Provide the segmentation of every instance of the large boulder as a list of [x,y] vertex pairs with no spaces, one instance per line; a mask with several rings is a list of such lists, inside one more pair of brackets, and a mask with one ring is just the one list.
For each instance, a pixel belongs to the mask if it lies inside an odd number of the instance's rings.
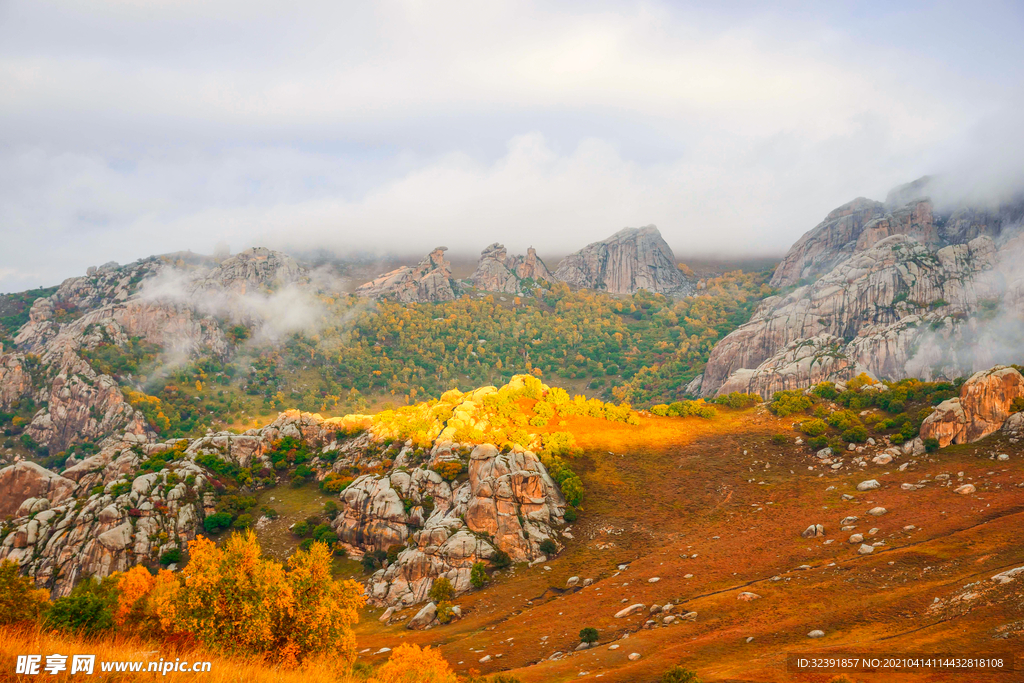
[[1013,401],[1024,396],[1024,377],[1015,368],[997,366],[989,370],[976,373],[961,387],[960,397],[944,401],[923,422],[920,431],[921,439],[936,438],[940,447],[956,444],[974,442],[1000,429],[1010,416]]
[[0,519],[16,515],[23,502],[29,499],[47,499],[51,505],[57,505],[71,497],[77,487],[76,483],[30,461],[21,461],[0,471]]

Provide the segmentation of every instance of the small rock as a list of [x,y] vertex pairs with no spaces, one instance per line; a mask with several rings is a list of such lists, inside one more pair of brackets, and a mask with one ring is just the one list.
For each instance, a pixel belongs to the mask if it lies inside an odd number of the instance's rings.
[[747,637],[745,641],[746,643],[750,643],[755,639],[752,637]]
[[631,661],[635,661],[639,660],[642,656],[638,653],[634,652],[628,655],[628,659]]
[[619,648],[621,646],[617,643],[612,643],[614,644],[609,645],[607,649],[610,650],[615,650]]
[[580,642],[575,649],[575,651],[579,651],[589,649],[590,645],[589,643],[584,642]]
[[812,524],[800,534],[804,538],[808,538],[821,537],[825,535],[825,529],[823,525],[819,524]]
[[648,583],[656,583],[660,581],[660,577],[652,577],[648,579]]
[[879,506],[873,508],[869,510],[867,514],[874,516],[881,516],[887,513],[886,508]]
[[849,543],[853,544],[857,543],[861,543],[864,539],[863,535],[859,533],[851,535],[849,539]]
[[886,465],[892,462],[892,456],[883,453],[876,456],[872,459],[872,462],[879,465]]
[[864,555],[873,554],[875,547],[865,544],[861,544],[858,550],[859,554]]
[[585,579],[582,584],[583,587],[587,587],[593,584],[593,579],[589,578]]
[[965,484],[956,488],[955,492],[962,495],[967,495],[976,492],[976,487],[972,484]]
[[845,517],[841,521],[841,526],[846,526],[854,524],[859,521],[859,517],[853,515]]
[[755,593],[746,591],[740,593],[737,597],[738,600],[748,602],[761,598],[761,596]]
[[571,576],[567,581],[566,586],[567,588],[575,586],[579,583],[579,576]]
[[821,630],[816,629],[811,631],[806,635],[810,638],[820,638],[825,636],[825,633]]
[[1007,461],[1011,458],[1008,454],[1002,453],[997,456],[997,460],[1002,461]]
[[881,487],[881,484],[876,480],[871,479],[860,482],[856,487],[858,491],[866,491],[878,489]]
[[491,656],[489,655],[485,655],[485,656],[479,659],[478,662],[481,663],[485,663],[491,661]]
[[845,501],[853,500],[855,496],[848,494],[842,494],[841,497],[842,500],[847,500]]
[[831,457],[833,453],[832,448],[827,447],[817,451],[816,456],[820,459],[826,459]]

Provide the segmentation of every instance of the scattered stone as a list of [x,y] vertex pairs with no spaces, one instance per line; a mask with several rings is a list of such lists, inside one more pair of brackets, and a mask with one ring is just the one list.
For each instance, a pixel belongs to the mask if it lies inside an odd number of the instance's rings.
[[825,527],[820,524],[812,524],[800,534],[804,538],[810,538],[821,537],[825,535]]
[[833,453],[832,448],[827,447],[817,451],[816,456],[820,459],[826,459],[831,457]]
[[648,583],[656,583],[660,581],[660,577],[652,577],[648,579]]
[[845,517],[841,520],[841,525],[846,526],[854,524],[859,521],[859,517],[853,515]]
[[807,634],[809,638],[820,638],[825,636],[825,633],[821,630],[815,629],[817,630],[813,630]]
[[892,462],[892,456],[884,453],[876,456],[872,459],[872,462],[879,465],[886,465]]
[[1008,454],[1002,453],[1003,454],[998,454],[997,459],[997,460],[1002,461],[1007,461],[1011,458]]
[[607,649],[610,650],[615,650],[619,648],[621,644],[616,643],[612,643],[614,644],[609,645]]
[[740,593],[737,597],[738,600],[746,602],[750,602],[757,599],[761,599],[761,596],[755,593],[746,591]]
[[387,623],[388,621],[395,612],[395,608],[393,607],[388,607],[378,620],[382,623]]
[[887,513],[887,509],[881,506],[877,506],[869,510],[867,514],[874,516],[881,516]]
[[858,491],[866,491],[878,489],[881,487],[881,484],[876,480],[871,479],[860,482],[856,487]]
[[583,587],[587,587],[593,584],[593,579],[591,578],[585,578],[582,584]]
[[849,543],[853,544],[857,543],[861,543],[864,539],[863,535],[859,533],[851,535],[849,539]]
[[424,629],[436,619],[436,604],[433,602],[428,602],[410,621],[407,626],[409,629],[420,630]]
[[634,652],[628,655],[628,659],[631,661],[635,661],[639,660],[642,656],[638,653]]
[[[481,663],[486,663],[492,660],[490,655],[485,655],[485,656],[479,659],[478,662]],[[551,656],[554,657],[554,655]]]
[[967,495],[976,492],[976,487],[972,484],[965,484],[956,488],[955,492],[962,495]]
[[614,618],[623,618],[644,610],[646,605],[637,603],[622,609],[614,615]]
[[853,500],[854,496],[850,494],[841,494],[841,499],[846,501]]
[[865,544],[861,544],[858,550],[858,554],[865,555],[872,554],[875,548],[873,546]]
[[590,645],[589,643],[584,642],[580,642],[575,649],[575,651],[580,651],[584,650],[589,649]]
[[567,580],[566,587],[569,588],[576,586],[579,582],[579,576],[572,576]]
[[749,644],[750,643],[754,640],[754,637],[747,637],[745,641],[745,642]]

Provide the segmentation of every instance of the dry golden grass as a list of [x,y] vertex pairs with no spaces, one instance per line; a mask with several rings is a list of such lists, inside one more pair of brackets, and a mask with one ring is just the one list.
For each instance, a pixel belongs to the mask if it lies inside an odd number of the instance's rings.
[[[89,640],[49,632],[36,627],[0,626],[0,681],[27,680],[15,674],[17,657],[21,655],[41,655],[44,666],[47,654],[67,655],[67,670],[52,676],[41,669],[38,677],[50,681],[95,680],[109,682],[132,681],[152,681],[222,683],[243,681],[257,683],[355,683],[362,680],[333,669],[330,662],[312,662],[298,669],[282,669],[258,658],[244,659],[228,658],[196,648],[173,643],[160,643],[116,635],[109,638]],[[100,669],[101,661],[136,661],[156,662],[161,659],[172,662],[178,659],[190,662],[211,661],[210,671],[197,673],[169,672],[165,675],[151,672],[131,673],[103,673]],[[92,676],[70,675],[72,655],[96,655],[96,663]]]

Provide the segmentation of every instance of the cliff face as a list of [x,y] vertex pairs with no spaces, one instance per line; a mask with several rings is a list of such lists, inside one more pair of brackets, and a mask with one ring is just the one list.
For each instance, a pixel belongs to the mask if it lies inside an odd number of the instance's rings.
[[859,199],[831,213],[826,221],[800,239],[777,268],[772,285],[792,289],[763,301],[748,322],[716,344],[703,375],[702,396],[743,390],[767,397],[779,389],[801,388],[826,380],[846,379],[861,372],[887,379],[953,377],[972,373],[997,363],[1000,345],[990,338],[1004,325],[989,325],[994,316],[1024,319],[1021,269],[1016,264],[1024,246],[1019,219],[1024,203],[987,210],[962,207],[937,216],[929,200],[919,195],[929,185],[922,180],[892,191],[885,204]]
[[447,247],[437,247],[415,267],[404,266],[389,272],[357,288],[355,294],[369,298],[393,298],[404,303],[454,300],[459,290],[458,284],[452,277],[450,263],[443,257]]
[[678,269],[673,253],[654,225],[641,228],[625,228],[605,240],[593,243],[562,260],[553,277],[575,287],[595,289],[617,294],[631,294],[643,289],[653,292],[668,294],[691,294],[694,290],[693,283],[689,282]]
[[921,424],[920,435],[922,439],[937,438],[940,447],[956,444],[974,442],[1000,429],[1012,413],[1012,405],[1015,399],[1024,397],[1024,377],[1014,368],[997,366],[988,370],[975,373],[961,388],[961,396],[942,402],[930,416]]
[[102,439],[116,432],[127,431],[145,441],[154,437],[140,414],[127,403],[115,378],[95,372],[83,355],[104,343],[124,347],[136,338],[158,346],[169,354],[189,357],[201,353],[224,357],[229,347],[217,316],[250,322],[247,300],[255,293],[299,282],[306,273],[291,257],[264,249],[250,249],[218,264],[209,260],[187,265],[172,257],[154,257],[121,267],[112,263],[89,271],[86,276],[66,279],[52,296],[34,301],[28,320],[15,337],[17,351],[0,356],[0,409],[8,409],[15,402],[29,397],[42,407],[25,430],[38,443],[56,453],[79,441]]
[[512,294],[523,293],[522,281],[528,279],[537,282],[544,280],[549,281],[555,279],[531,246],[528,250],[526,256],[509,256],[504,246],[499,243],[493,243],[482,251],[478,266],[469,279],[473,286],[486,291],[502,292]]

